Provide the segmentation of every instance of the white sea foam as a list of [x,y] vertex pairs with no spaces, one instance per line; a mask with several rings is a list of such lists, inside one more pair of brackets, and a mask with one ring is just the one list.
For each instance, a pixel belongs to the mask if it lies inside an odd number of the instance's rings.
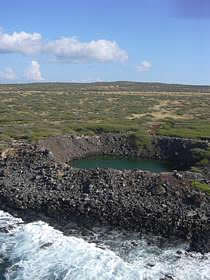
[[5,280],[84,280],[122,280],[144,280],[151,280],[159,279],[166,274],[173,276],[177,280],[210,280],[210,254],[203,258],[199,253],[192,256],[184,254],[184,250],[182,247],[183,254],[178,259],[175,253],[177,248],[160,249],[155,246],[149,246],[143,241],[135,248],[131,250],[125,259],[120,258],[111,249],[102,249],[81,239],[74,237],[67,237],[43,222],[37,222],[26,224],[20,224],[21,220],[12,217],[4,212],[0,211],[0,224],[3,226],[9,223],[14,227],[8,232],[0,232],[0,254],[7,258],[10,264],[5,273]]

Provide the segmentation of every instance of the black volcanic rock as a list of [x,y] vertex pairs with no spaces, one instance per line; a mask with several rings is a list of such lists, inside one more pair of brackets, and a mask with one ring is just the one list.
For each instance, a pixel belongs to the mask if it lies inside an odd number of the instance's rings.
[[52,152],[52,153],[57,160],[63,162],[68,162],[72,160],[93,155],[114,155],[124,157],[129,157],[164,160],[169,161],[173,164],[174,168],[186,169],[192,166],[195,162],[192,152],[193,149],[201,149],[206,150],[208,147],[208,142],[196,140],[171,137],[161,137],[153,136],[149,138],[149,144],[145,148],[145,144],[139,145],[136,142],[136,137],[131,135],[130,136],[118,134],[103,134],[96,136],[60,136],[50,137],[39,142],[40,147],[47,149]]
[[39,218],[42,214],[61,224],[74,221],[90,225],[110,225],[143,233],[154,233],[167,238],[174,236],[190,241],[190,249],[202,252],[210,251],[210,196],[191,187],[191,180],[186,172],[179,172],[180,176],[175,173],[162,173],[158,174],[136,170],[127,170],[99,169],[89,170],[72,168],[68,165],[57,162],[53,157],[52,153],[42,147],[33,145],[20,145],[6,152],[0,162],[0,209],[8,211],[13,214],[25,216],[25,218],[32,213],[34,218]]

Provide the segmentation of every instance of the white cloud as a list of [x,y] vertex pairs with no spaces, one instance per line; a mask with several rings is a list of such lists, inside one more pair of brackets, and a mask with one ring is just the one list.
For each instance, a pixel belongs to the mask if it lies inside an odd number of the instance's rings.
[[40,64],[36,61],[33,60],[31,63],[31,65],[25,72],[25,76],[27,80],[32,81],[42,81],[45,79],[42,76],[40,69]]
[[152,67],[152,66],[151,62],[145,60],[143,61],[142,62],[142,63],[136,67],[139,72],[145,72],[149,71]]
[[42,45],[42,36],[38,33],[31,33],[21,32],[19,33],[15,32],[10,35],[10,34],[0,32],[0,53],[13,53],[32,54],[41,51]]
[[17,79],[15,71],[11,68],[9,67],[6,68],[2,71],[0,73],[0,79],[8,81],[16,80]]
[[127,60],[128,56],[126,51],[121,49],[115,41],[103,40],[94,40],[87,42],[82,42],[77,39],[73,37],[66,37],[52,41],[47,42],[43,40],[41,34],[37,33],[15,32],[11,34],[5,33],[0,30],[0,54],[7,53],[19,53],[28,55],[35,54],[43,53],[48,54],[55,56],[56,60],[61,61],[72,63],[97,62],[101,63],[105,62],[109,62],[118,61],[123,62]]
[[74,38],[63,38],[48,43],[45,48],[45,51],[54,55],[58,60],[62,60],[71,62],[75,63],[86,62],[105,62],[118,61],[122,62],[127,60],[128,56],[126,52],[120,48],[116,42],[112,41],[105,40],[101,40],[86,42],[81,42]]

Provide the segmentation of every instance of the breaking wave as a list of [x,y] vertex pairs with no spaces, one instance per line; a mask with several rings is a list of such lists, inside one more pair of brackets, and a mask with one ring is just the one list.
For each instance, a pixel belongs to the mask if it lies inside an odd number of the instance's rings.
[[[149,245],[144,240],[140,240],[122,257],[120,253],[116,249],[105,245],[102,249],[93,243],[90,243],[80,238],[64,235],[47,224],[42,221],[25,224],[19,219],[15,218],[7,213],[0,211],[0,280],[49,280],[109,280],[149,280],[164,279],[193,280],[210,280],[210,254],[203,255],[196,253],[186,253],[184,245],[162,248],[155,245]],[[125,242],[129,243],[129,239]]]

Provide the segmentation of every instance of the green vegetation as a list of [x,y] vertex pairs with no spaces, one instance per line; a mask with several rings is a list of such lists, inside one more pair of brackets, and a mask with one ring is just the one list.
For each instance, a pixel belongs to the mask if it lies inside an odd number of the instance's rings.
[[[149,149],[151,143],[149,135],[161,135],[182,137],[204,139],[210,139],[210,87],[198,86],[171,85],[155,83],[148,83],[116,82],[114,83],[72,84],[53,83],[48,84],[0,85],[0,139],[1,143],[6,143],[11,140],[25,139],[29,141],[34,141],[51,135],[72,134],[88,134],[90,135],[111,132],[116,133],[127,133],[136,135],[137,139],[137,144],[141,147],[145,146]],[[199,160],[205,165],[204,157]]]
[[203,192],[205,192],[209,194],[210,194],[210,185],[206,184],[207,183],[202,183],[198,181],[197,182],[196,180],[192,182],[192,187],[198,189]]
[[167,120],[164,124],[163,122],[158,132],[159,135],[171,136],[176,137],[205,139],[210,139],[210,122],[205,120],[199,119],[198,120],[194,119],[190,121],[181,121]]
[[192,151],[191,149],[193,158],[196,162],[196,166],[198,167],[202,167],[207,166],[210,162],[210,148],[207,149],[207,150],[196,148],[192,149]]
[[152,137],[149,135],[145,135],[139,131],[137,133],[133,134],[132,135],[134,143],[138,148],[139,150],[143,149],[142,150],[152,151],[154,149],[152,145]]

